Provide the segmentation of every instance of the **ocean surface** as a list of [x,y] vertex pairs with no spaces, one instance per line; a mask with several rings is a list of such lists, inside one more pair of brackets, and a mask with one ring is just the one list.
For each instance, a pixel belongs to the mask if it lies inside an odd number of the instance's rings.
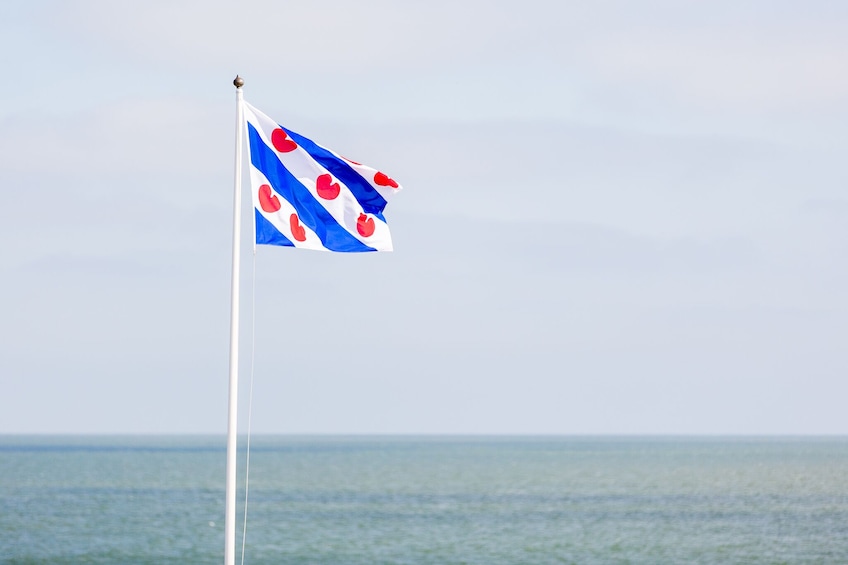
[[[472,437],[258,437],[252,438],[245,564],[556,564],[633,563],[848,564],[848,438]],[[188,437],[0,436],[0,564],[218,564],[223,562],[225,443],[224,437]],[[245,452],[242,448],[239,498],[243,501]],[[241,505],[239,509],[239,555],[241,547]]]

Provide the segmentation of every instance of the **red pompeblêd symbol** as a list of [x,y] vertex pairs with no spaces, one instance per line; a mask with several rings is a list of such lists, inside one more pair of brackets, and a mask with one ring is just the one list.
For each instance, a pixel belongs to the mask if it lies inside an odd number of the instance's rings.
[[393,188],[398,188],[398,183],[388,176],[381,172],[377,172],[374,177],[374,181],[377,185],[384,186],[389,186]]
[[329,200],[335,199],[340,194],[340,187],[339,183],[332,183],[332,176],[329,174],[322,174],[316,178],[316,189],[319,196],[324,199]]
[[267,213],[274,213],[281,209],[281,205],[278,196],[272,194],[271,188],[268,184],[264,184],[259,187],[258,196],[260,207]]
[[361,213],[357,220],[357,230],[360,235],[364,237],[369,237],[374,234],[375,228],[375,222],[373,218],[369,217],[365,214]]
[[290,152],[298,147],[296,142],[288,138],[288,134],[281,128],[276,128],[271,135],[271,140],[272,144],[276,150],[282,153]]
[[306,235],[305,228],[299,223],[299,219],[297,214],[291,214],[290,219],[290,226],[293,238],[298,241],[302,242],[306,240]]

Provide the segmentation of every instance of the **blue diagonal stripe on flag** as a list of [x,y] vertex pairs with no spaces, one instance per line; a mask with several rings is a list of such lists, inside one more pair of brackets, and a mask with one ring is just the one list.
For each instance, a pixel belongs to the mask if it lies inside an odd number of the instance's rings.
[[290,130],[286,129],[291,138],[307,151],[311,157],[323,166],[338,179],[342,181],[351,191],[357,200],[367,212],[377,215],[381,214],[388,202],[360,175],[355,171],[344,161],[325,149],[319,146],[310,140]]
[[343,252],[392,251],[391,236],[383,214],[388,198],[401,189],[400,185],[380,171],[347,159],[301,135],[284,128],[248,104],[244,103],[250,161],[251,190],[255,209],[256,243]]
[[248,124],[251,162],[268,180],[275,191],[293,205],[302,223],[316,233],[321,241],[328,250],[343,252],[372,251],[376,250],[356,239],[334,219],[301,182],[292,175],[278,160],[275,152],[262,141],[252,124]]
[[254,209],[256,238],[256,243],[261,244],[294,247],[294,243],[286,237],[263,216],[259,209]]

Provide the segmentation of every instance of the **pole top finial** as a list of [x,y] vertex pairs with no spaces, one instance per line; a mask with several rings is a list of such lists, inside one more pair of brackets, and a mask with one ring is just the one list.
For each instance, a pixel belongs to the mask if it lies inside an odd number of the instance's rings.
[[241,77],[237,75],[235,79],[233,81],[234,86],[238,89],[242,87],[244,84],[244,79]]

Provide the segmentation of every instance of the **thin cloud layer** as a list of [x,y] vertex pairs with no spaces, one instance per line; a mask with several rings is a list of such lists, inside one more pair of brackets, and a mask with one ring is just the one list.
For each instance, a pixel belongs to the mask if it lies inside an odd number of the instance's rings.
[[[86,46],[104,60],[123,57],[143,66],[154,65],[167,72],[193,74],[238,68],[243,75],[298,73],[308,79],[333,74],[339,83],[366,77],[377,87],[423,75],[436,78],[460,69],[494,85],[505,67],[514,74],[530,67],[535,71],[527,89],[544,88],[558,77],[568,77],[590,97],[595,89],[625,89],[638,97],[648,95],[700,109],[723,108],[757,112],[799,108],[809,104],[838,105],[848,94],[848,82],[840,71],[848,57],[844,8],[827,1],[804,5],[724,2],[685,6],[675,2],[628,3],[623,1],[584,3],[433,2],[404,5],[376,0],[364,3],[329,2],[318,5],[257,2],[235,5],[228,2],[156,3],[132,6],[94,0],[64,3],[46,17],[53,22],[51,33]],[[545,101],[552,112],[554,100]]]
[[[848,210],[843,149],[846,139],[847,8],[829,3],[529,2],[328,3],[287,5],[276,2],[191,2],[126,5],[82,0],[4,5],[0,40],[15,80],[0,104],[0,235],[8,303],[0,324],[0,374],[10,394],[0,396],[0,432],[223,432],[226,388],[235,72],[247,77],[246,98],[285,125],[354,159],[383,168],[406,187],[387,209],[396,252],[355,257],[262,248],[256,261],[257,399],[254,428],[263,432],[430,433],[844,433],[844,322],[848,309]],[[251,244],[243,242],[246,305]]]

